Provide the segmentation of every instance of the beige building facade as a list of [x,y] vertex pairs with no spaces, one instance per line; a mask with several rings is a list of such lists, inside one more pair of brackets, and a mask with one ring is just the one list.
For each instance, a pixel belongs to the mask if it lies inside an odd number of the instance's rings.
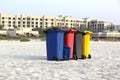
[[74,28],[72,27],[77,28],[82,28],[80,27],[86,28],[94,32],[99,32],[110,31],[108,30],[114,31],[114,24],[107,22],[104,21],[99,19],[89,18],[89,17],[87,18],[77,19],[70,16],[66,16],[60,15],[58,17],[47,15],[39,16],[31,14],[28,14],[14,15],[6,13],[0,13],[0,27],[3,27],[4,29],[19,28],[33,28],[31,29],[36,28],[47,28],[55,26],[58,27],[67,27]]
[[60,15],[58,17],[46,15],[40,16],[38,16],[30,14],[13,15],[12,14],[4,13],[2,13],[4,14],[0,13],[0,25],[4,27],[6,29],[15,28],[13,27],[22,28],[20,27],[27,28],[46,28],[54,26],[61,27],[79,27],[83,25],[84,25],[84,21],[81,19],[76,19],[70,16],[66,16]]

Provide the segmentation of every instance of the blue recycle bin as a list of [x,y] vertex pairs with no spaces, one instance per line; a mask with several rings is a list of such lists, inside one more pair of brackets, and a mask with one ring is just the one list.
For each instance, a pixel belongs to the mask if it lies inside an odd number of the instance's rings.
[[70,60],[70,47],[68,46],[64,46],[63,56],[64,60]]
[[46,40],[47,54],[47,60],[62,60],[63,58],[63,53],[64,39],[64,31],[63,30],[53,29],[49,29],[51,30],[47,30],[46,33]]

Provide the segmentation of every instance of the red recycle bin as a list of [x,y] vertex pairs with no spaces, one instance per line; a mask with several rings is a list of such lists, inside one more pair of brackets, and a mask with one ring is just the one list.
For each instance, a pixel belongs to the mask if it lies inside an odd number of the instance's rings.
[[66,32],[64,36],[64,44],[65,46],[69,46],[70,48],[70,59],[73,59],[73,54],[74,42],[74,34],[78,31],[73,29],[68,28],[67,27]]

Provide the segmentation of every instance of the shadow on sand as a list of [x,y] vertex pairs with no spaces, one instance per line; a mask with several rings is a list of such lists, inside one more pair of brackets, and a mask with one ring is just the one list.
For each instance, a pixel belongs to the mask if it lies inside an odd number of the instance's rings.
[[2,58],[13,58],[18,59],[31,60],[46,60],[47,59],[46,56],[40,56],[28,55],[6,55],[2,54],[4,55],[0,55]]

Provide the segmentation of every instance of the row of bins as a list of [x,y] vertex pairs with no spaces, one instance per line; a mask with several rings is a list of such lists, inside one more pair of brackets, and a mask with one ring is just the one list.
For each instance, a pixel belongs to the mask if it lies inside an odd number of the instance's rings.
[[84,31],[84,32],[68,28],[66,29],[50,29],[45,32],[46,34],[46,39],[47,55],[47,60],[64,60],[77,59],[75,60],[80,59],[84,59],[92,57],[90,56],[92,55],[88,54],[89,50],[90,35],[93,33],[89,31]]

